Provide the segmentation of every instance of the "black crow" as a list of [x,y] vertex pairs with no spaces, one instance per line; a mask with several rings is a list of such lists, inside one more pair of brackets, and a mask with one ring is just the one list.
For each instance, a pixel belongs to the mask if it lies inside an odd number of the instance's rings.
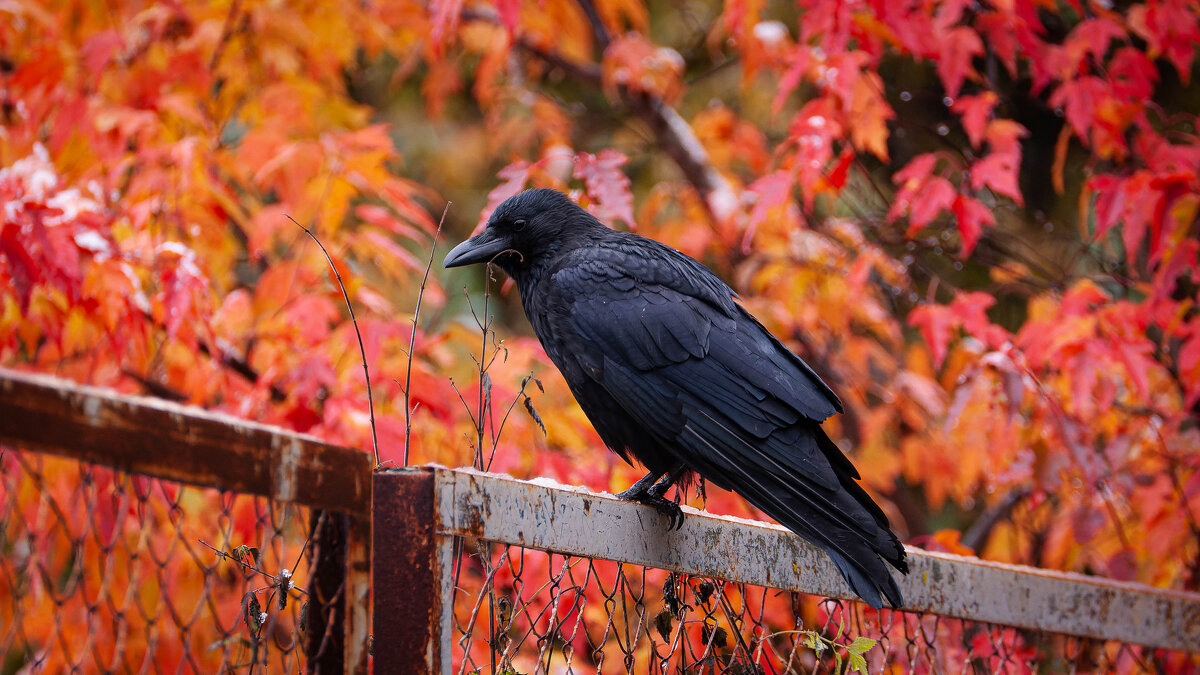
[[721,488],[732,490],[794,532],[825,550],[855,593],[873,607],[881,607],[881,593],[894,608],[902,605],[901,591],[881,558],[907,574],[905,552],[881,509],[858,484],[859,472],[824,432],[819,423],[842,409],[839,399],[805,362],[788,350],[737,302],[737,293],[699,262],[654,240],[610,229],[558,191],[536,188],[507,199],[493,212],[484,231],[449,251],[444,267],[493,262],[516,281],[526,315],[546,352],[564,376],[574,396],[607,446],[627,462],[636,458],[650,473],[619,496],[656,506],[676,523],[683,517],[678,505],[663,496],[674,483],[693,472]]

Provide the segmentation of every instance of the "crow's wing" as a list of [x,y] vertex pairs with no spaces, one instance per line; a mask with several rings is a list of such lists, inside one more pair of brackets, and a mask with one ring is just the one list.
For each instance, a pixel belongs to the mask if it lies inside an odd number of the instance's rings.
[[904,550],[890,531],[885,515],[856,482],[858,472],[821,430],[818,423],[841,409],[840,402],[816,374],[734,301],[732,291],[704,267],[664,246],[591,248],[567,261],[553,274],[551,286],[568,314],[579,367],[621,405],[631,421],[675,451],[679,460],[716,485],[736,491],[784,525],[825,549],[854,589],[866,602],[879,607],[881,591],[897,607],[901,602],[898,588],[876,553],[904,570]]

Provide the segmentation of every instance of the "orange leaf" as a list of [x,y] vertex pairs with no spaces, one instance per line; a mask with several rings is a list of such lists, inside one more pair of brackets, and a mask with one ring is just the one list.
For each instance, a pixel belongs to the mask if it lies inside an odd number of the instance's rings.
[[631,32],[615,38],[605,50],[602,65],[603,83],[611,98],[617,99],[617,88],[622,86],[632,91],[648,93],[669,103],[678,99],[684,88],[682,77],[685,65],[679,53],[672,49],[658,46],[639,33]]

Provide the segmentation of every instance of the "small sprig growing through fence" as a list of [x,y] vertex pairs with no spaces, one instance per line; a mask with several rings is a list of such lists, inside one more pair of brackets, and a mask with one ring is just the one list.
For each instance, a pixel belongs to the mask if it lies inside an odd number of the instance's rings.
[[865,675],[869,672],[868,667],[864,654],[875,646],[877,640],[861,636],[848,643],[837,642],[837,637],[830,639],[813,630],[805,630],[798,633],[803,636],[802,644],[813,650],[819,656],[828,649],[832,654],[835,660],[835,667],[834,672],[842,672],[843,660],[841,654],[842,649],[847,653],[846,672],[859,672]]
[[[489,371],[498,358],[503,362],[507,360],[508,350],[492,328],[494,317],[488,313],[490,298],[490,283],[494,281],[494,268],[489,263],[486,273],[481,311],[477,311],[469,293],[464,290],[471,314],[481,333],[481,350],[478,356],[472,354],[471,358],[475,362],[478,385],[477,399],[474,408],[467,400],[452,377],[450,382],[471,422],[475,432],[474,438],[467,438],[472,447],[474,466],[481,470],[490,470],[502,433],[512,411],[518,402],[522,403],[526,412],[544,434],[548,433],[544,423],[526,389],[531,381],[544,393],[543,383],[531,372],[522,379],[519,391],[507,407],[498,425],[493,417],[494,409],[492,398],[493,383]],[[484,455],[485,439],[490,441],[490,450],[485,460]]]
[[[201,540],[197,540],[200,544],[216,553],[222,559],[237,563],[244,569],[254,573],[270,581],[268,585],[244,592],[242,600],[242,616],[253,640],[254,655],[249,664],[251,674],[258,660],[257,655],[263,628],[269,619],[269,609],[278,597],[278,611],[286,610],[289,597],[293,591],[306,600],[300,609],[298,632],[304,633],[309,608],[308,593],[296,585],[293,579],[292,568],[282,568],[277,576],[261,569],[262,558],[259,548],[243,544],[237,547],[231,552],[227,552]],[[259,601],[258,594],[269,591],[265,605]],[[307,541],[300,555],[307,549]],[[301,559],[297,559],[297,566]]]
[[[778,631],[769,635],[759,643],[759,653],[761,654],[762,645],[766,644],[769,638],[785,635],[796,635],[801,641],[802,645],[812,650],[819,660],[827,658],[826,653],[833,656],[834,662],[833,673],[860,673],[866,675],[870,672],[864,655],[877,644],[877,640],[860,635],[849,642],[842,642],[844,625],[839,624],[837,634],[832,639],[815,630]],[[846,654],[845,660],[842,655],[843,650]]]
[[[490,470],[502,434],[511,413],[518,402],[522,403],[526,412],[545,435],[546,427],[525,389],[531,381],[544,393],[544,386],[531,372],[522,379],[519,391],[507,407],[498,425],[495,420],[492,396],[493,385],[489,371],[498,358],[507,361],[508,350],[492,328],[495,319],[489,312],[491,282],[495,282],[493,266],[489,263],[486,267],[481,311],[477,311],[469,293],[464,289],[471,315],[480,331],[481,347],[478,356],[471,354],[476,366],[478,388],[474,410],[452,378],[450,382],[474,427],[474,438],[467,438],[472,447],[474,466],[481,470]],[[507,598],[498,598],[492,582],[497,566],[492,564],[492,544],[477,539],[475,555],[485,574],[485,586],[489,605],[488,630],[492,636],[490,654],[490,672],[507,672],[510,667],[507,662],[508,643],[495,638],[511,620],[510,607],[506,609]],[[462,565],[458,564],[455,571],[454,587],[458,587]],[[490,440],[490,451],[485,460],[484,453],[485,439]],[[458,560],[460,540],[456,540],[454,557]],[[497,657],[500,657],[502,670],[497,670]]]

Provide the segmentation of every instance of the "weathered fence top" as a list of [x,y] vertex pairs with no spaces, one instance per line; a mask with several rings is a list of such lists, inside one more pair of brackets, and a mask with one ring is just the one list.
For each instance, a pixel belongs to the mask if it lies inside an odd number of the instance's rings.
[[[571,555],[599,558],[829,597],[854,598],[826,555],[781,526],[685,509],[687,516],[678,532],[669,530],[665,518],[651,508],[545,480],[526,481],[470,470],[430,466],[415,469],[377,473],[375,490],[389,490],[389,483],[421,470],[432,479],[436,526],[441,534],[467,536]],[[908,547],[910,574],[897,576],[909,610],[1056,633],[1190,651],[1200,651],[1200,594],[1167,590],[1089,576],[986,561]],[[375,532],[376,541],[390,533]]]
[[76,384],[62,379],[0,368],[0,442],[70,457],[145,475],[256,495],[364,516],[369,508],[371,460],[365,452],[326,444],[317,438],[215,412],[153,398],[122,395],[108,389]]

